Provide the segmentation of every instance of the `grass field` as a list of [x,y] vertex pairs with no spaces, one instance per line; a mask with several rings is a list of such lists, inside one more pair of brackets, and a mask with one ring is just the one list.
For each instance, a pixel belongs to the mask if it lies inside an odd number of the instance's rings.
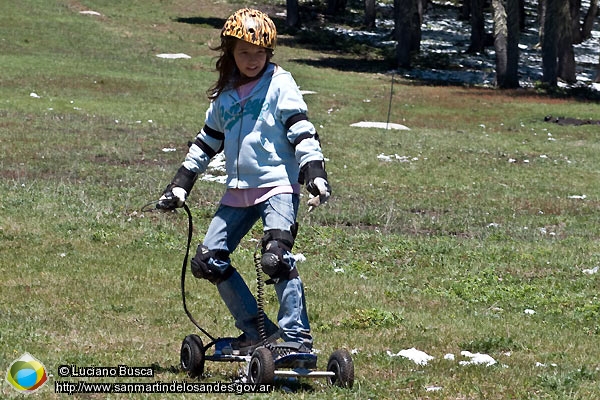
[[[294,250],[307,258],[300,266],[321,368],[333,350],[344,347],[353,352],[357,380],[351,390],[328,387],[322,379],[279,383],[271,395],[244,395],[248,398],[469,399],[600,399],[600,212],[600,132],[597,126],[564,127],[542,121],[546,114],[598,119],[598,103],[546,96],[533,90],[499,91],[471,87],[423,85],[395,78],[391,120],[412,128],[403,132],[349,127],[355,121],[386,121],[391,77],[374,67],[372,73],[332,69],[330,59],[351,61],[356,54],[317,50],[295,36],[283,34],[274,60],[291,72],[302,89],[317,92],[304,96],[326,152],[333,191],[331,202],[309,214],[303,205],[300,214],[301,231]],[[187,229],[186,215],[141,212],[142,205],[158,198],[185,155],[187,143],[203,125],[207,89],[216,77],[209,45],[216,42],[223,20],[243,3],[178,0],[113,1],[105,0],[25,0],[0,3],[0,191],[0,395],[5,399],[19,396],[5,379],[9,365],[27,351],[40,360],[53,377],[31,398],[52,399],[68,397],[54,392],[54,382],[83,379],[58,377],[58,366],[153,366],[155,378],[119,379],[87,378],[87,382],[193,381],[178,368],[181,339],[195,331],[182,310],[179,282]],[[206,329],[218,336],[238,335],[212,284],[191,279],[187,283],[189,308]],[[198,181],[190,197],[197,241],[202,237],[224,189],[219,183]],[[232,258],[254,291],[253,253],[262,228],[258,225]],[[204,382],[231,382],[239,378],[240,364],[207,363]],[[72,398],[187,398],[193,395],[78,394]],[[434,358],[423,366],[397,353],[414,348]],[[492,356],[494,365],[470,365],[464,351]],[[156,57],[159,53],[189,54],[191,59],[168,60]],[[269,286],[267,312],[274,316],[278,304]],[[100,16],[80,14],[86,10],[98,11]],[[267,10],[282,9],[271,3]]]

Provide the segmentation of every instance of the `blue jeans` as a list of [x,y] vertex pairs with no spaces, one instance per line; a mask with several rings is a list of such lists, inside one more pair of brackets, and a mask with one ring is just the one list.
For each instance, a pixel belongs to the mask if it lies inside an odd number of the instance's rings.
[[[222,250],[232,253],[258,220],[262,219],[264,231],[275,229],[289,231],[291,226],[295,223],[298,210],[299,196],[295,194],[278,194],[261,203],[253,206],[241,208],[221,205],[212,219],[203,243],[209,250]],[[302,343],[310,349],[313,342],[308,319],[303,285],[302,280],[298,277],[288,280],[279,280],[274,286],[279,303],[278,322],[283,341]],[[237,270],[231,277],[217,285],[218,291],[235,320],[236,327],[245,333],[250,340],[260,339],[256,323],[258,315],[257,301]],[[221,261],[212,259],[213,266],[223,271],[231,265],[231,260]],[[265,326],[268,335],[272,333],[278,328],[266,317]],[[287,252],[284,256],[292,268],[296,268],[296,261],[291,253]]]

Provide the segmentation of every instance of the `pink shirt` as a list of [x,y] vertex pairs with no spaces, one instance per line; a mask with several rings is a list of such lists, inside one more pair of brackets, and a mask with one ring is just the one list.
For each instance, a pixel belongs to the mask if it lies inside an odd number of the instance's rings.
[[231,188],[227,189],[221,201],[221,204],[233,207],[247,207],[255,205],[265,201],[274,195],[287,193],[300,194],[300,184],[292,184],[294,185],[262,188],[239,189]]
[[255,87],[259,80],[257,79],[240,86],[236,89],[239,96],[240,97],[242,106],[246,103],[246,99],[249,95],[254,87]]

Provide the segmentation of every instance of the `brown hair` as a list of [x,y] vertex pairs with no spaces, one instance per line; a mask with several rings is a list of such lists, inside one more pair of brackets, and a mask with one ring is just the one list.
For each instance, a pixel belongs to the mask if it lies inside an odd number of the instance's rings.
[[[240,39],[229,36],[222,36],[220,45],[210,49],[221,52],[217,59],[215,68],[219,75],[218,79],[206,92],[209,100],[213,101],[225,90],[229,88],[236,88],[250,81],[245,79],[241,75],[236,65],[233,53],[236,44]],[[265,64],[266,69],[273,55],[273,49],[267,49],[267,60]],[[260,74],[252,79],[256,79],[264,74],[264,68]]]

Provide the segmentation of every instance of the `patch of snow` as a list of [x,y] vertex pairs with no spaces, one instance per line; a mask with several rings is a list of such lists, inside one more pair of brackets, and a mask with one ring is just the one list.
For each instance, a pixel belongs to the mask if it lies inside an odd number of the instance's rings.
[[468,351],[461,351],[461,355],[465,357],[470,358],[470,361],[459,361],[459,365],[465,366],[470,365],[481,365],[490,366],[496,364],[496,360],[495,360],[490,356],[486,354],[480,353],[472,353]]
[[162,53],[156,55],[157,57],[167,59],[191,59],[191,56],[188,55],[183,53]]
[[584,195],[571,195],[567,197],[570,199],[582,199],[582,200],[586,198],[588,196]]
[[201,180],[211,182],[216,182],[221,184],[225,184],[227,179],[227,176],[217,176],[210,174],[207,173],[202,176]]
[[101,16],[102,16],[102,14],[98,12],[89,10],[86,10],[78,12],[83,15]]
[[220,172],[224,172],[226,171],[225,166],[225,157],[223,152],[217,154],[210,162],[208,165],[208,170],[216,171]]
[[598,273],[598,272],[600,269],[600,267],[598,266],[595,267],[591,269],[584,269],[583,268],[582,273],[590,275]]
[[[547,367],[547,365],[543,363],[539,362],[536,362],[535,365],[535,367]],[[556,367],[559,366],[555,363],[551,363],[550,366],[552,367]]]
[[211,182],[216,182],[221,184],[225,184],[227,179],[227,175],[221,174],[226,171],[225,166],[225,157],[223,152],[221,152],[212,159],[208,165],[206,173],[201,177],[201,180]]
[[394,161],[403,162],[417,161],[419,159],[415,157],[411,158],[408,156],[399,156],[398,154],[390,155],[386,155],[382,153],[377,156],[378,160],[386,162],[390,162]]
[[392,129],[397,130],[410,130],[410,128],[400,124],[395,123],[377,122],[362,121],[360,122],[351,124],[350,127],[369,128],[385,129],[390,130]]
[[40,96],[34,92],[31,92],[29,96],[33,98],[34,98],[38,99],[42,97]]
[[162,152],[174,152],[178,149],[174,148],[164,148],[163,147]]
[[395,354],[388,350],[387,353],[389,357],[395,357],[399,356],[410,359],[410,360],[419,365],[426,365],[429,361],[434,359],[434,357],[429,355],[428,354],[413,347],[413,348],[402,350]]
[[424,388],[427,390],[425,391],[429,392],[433,392],[442,390],[442,387],[438,386],[429,386]]
[[451,361],[455,360],[455,355],[451,353],[449,353],[445,355],[444,356],[443,358],[446,360],[450,360]]
[[297,263],[305,262],[306,261],[306,257],[301,253],[298,253],[294,255],[293,256]]
[[529,309],[525,309],[524,312],[525,314],[530,315],[534,315],[536,313],[535,310]]

